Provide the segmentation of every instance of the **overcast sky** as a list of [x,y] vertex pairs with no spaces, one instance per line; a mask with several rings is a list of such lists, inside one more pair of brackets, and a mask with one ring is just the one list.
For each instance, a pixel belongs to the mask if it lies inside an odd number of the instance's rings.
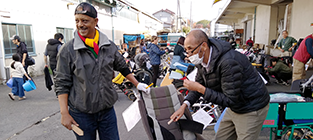
[[[223,7],[225,4],[227,0],[223,0],[217,3],[212,6],[214,0],[192,0],[192,16],[191,16],[193,21],[198,21],[203,19],[212,20],[217,16],[219,9]],[[126,0],[129,2],[133,4],[140,9],[149,13],[152,14],[162,9],[168,9],[174,12],[175,13],[177,13],[177,0]],[[180,0],[181,13],[182,17],[190,17],[190,10],[191,0]]]

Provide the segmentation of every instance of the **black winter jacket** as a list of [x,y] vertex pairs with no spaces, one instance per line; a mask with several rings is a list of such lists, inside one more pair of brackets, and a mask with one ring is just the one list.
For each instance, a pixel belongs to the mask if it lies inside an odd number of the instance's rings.
[[58,47],[63,44],[58,40],[54,39],[50,39],[47,41],[48,43],[46,47],[46,50],[47,54],[49,57],[50,68],[51,67],[55,67],[57,63],[56,56],[57,58],[58,51]]
[[[200,65],[198,65],[198,73],[195,80],[206,87],[204,98],[205,100],[219,105],[224,107],[228,107],[236,113],[242,113],[240,114],[256,111],[266,106],[269,102],[270,98],[267,90],[261,78],[257,72],[250,63],[246,57],[246,56],[232,49],[228,42],[224,42],[214,39],[209,39],[212,51],[211,59],[209,63],[209,67],[208,71]],[[186,98],[193,105],[199,98],[202,94],[197,92],[191,91]]]
[[181,60],[185,60],[185,56],[186,57],[184,53],[185,51],[184,52],[184,47],[181,45],[177,44],[174,49],[174,55],[176,55],[180,56]]

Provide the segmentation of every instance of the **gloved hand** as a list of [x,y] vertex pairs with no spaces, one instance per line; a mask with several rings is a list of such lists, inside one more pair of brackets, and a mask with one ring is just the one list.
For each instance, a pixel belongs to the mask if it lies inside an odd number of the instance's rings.
[[137,89],[142,91],[146,93],[149,93],[150,89],[150,87],[148,88],[147,89],[148,85],[143,83],[138,83],[137,88],[136,86]]

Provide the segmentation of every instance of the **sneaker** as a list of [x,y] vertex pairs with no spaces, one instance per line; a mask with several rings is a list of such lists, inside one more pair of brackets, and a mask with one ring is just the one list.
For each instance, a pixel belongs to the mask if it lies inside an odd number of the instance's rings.
[[24,97],[20,97],[19,100],[20,101],[26,99],[26,96],[22,96]]
[[9,96],[11,100],[15,100],[15,97],[13,93],[9,93],[8,96]]
[[289,86],[290,84],[284,81],[281,83],[286,86]]

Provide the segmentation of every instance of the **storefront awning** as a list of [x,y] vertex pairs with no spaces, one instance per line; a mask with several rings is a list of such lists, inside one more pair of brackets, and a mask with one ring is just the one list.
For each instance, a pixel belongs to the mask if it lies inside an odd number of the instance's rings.
[[228,1],[221,12],[219,14],[217,18],[217,22],[216,23],[228,25],[233,25],[242,21],[237,21],[240,20],[241,20],[245,18],[249,18],[250,17],[245,17],[247,13],[253,15],[255,12],[257,6],[260,5],[272,5],[276,4],[289,3],[293,1],[294,0],[228,0]]

